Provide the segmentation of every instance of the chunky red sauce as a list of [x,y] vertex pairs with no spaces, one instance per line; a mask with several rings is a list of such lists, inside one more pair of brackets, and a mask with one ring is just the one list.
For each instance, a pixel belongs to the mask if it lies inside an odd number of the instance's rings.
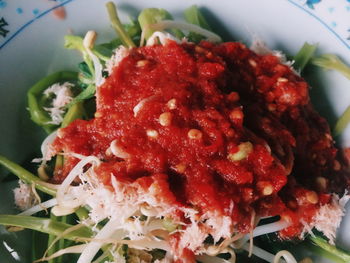
[[[97,170],[101,180],[108,186],[111,174],[124,183],[138,180],[146,189],[152,181],[157,180],[159,196],[168,202],[198,209],[199,213],[214,212],[232,217],[238,232],[249,232],[254,210],[258,216],[280,215],[294,224],[280,233],[285,237],[297,237],[303,226],[299,221],[310,222],[321,202],[329,202],[329,196],[320,192],[314,184],[321,177],[327,181],[336,159],[336,151],[323,119],[313,111],[309,103],[308,85],[287,66],[280,63],[277,57],[271,55],[259,56],[240,43],[227,43],[216,45],[206,42],[197,45],[186,43],[180,45],[170,41],[166,46],[157,45],[150,47],[134,48],[97,90],[97,110],[94,119],[88,121],[78,120],[60,131],[54,145],[57,152],[69,152],[98,156],[103,162]],[[56,176],[55,180],[61,181],[78,160],[69,158],[61,176]],[[112,142],[119,151],[114,155],[110,147]],[[288,176],[294,168],[297,172],[296,178]],[[305,179],[307,170],[317,172]],[[308,189],[300,186],[303,181],[307,182]],[[315,123],[309,124],[310,118]]]

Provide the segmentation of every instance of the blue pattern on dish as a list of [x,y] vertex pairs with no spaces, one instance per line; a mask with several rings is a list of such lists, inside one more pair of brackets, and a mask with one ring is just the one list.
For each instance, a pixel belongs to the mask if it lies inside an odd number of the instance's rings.
[[322,1],[320,0],[307,0],[306,3],[306,4],[309,8],[314,9],[314,5],[319,3]]
[[[46,3],[55,2],[54,6],[51,4],[47,5],[48,8],[43,11],[39,11],[41,10],[32,5],[30,5],[33,9],[28,11],[32,13],[32,17],[27,17],[29,19],[20,24],[16,20],[18,16],[13,16],[15,15],[10,14],[13,10],[13,14],[23,14],[26,10],[21,7],[17,7],[12,10],[11,8],[9,12],[6,13],[7,17],[5,18],[11,20],[6,20],[6,25],[0,25],[0,29],[2,33],[0,36],[0,50],[6,45],[10,43],[12,39],[13,39],[18,35],[30,25],[39,19],[49,14],[54,10],[59,7],[63,6],[75,0],[63,0],[53,1],[51,0]],[[3,26],[8,26],[8,29],[4,29]],[[0,0],[0,3],[5,1]],[[11,25],[14,24],[15,26]]]
[[39,15],[40,11],[40,10],[36,8],[35,9],[34,8],[32,12],[35,16]]
[[23,9],[19,7],[17,9],[16,7],[16,11],[18,14],[22,14],[23,13]]
[[[314,17],[323,24],[331,31],[350,49],[349,24],[348,20],[344,19],[344,15],[348,16],[350,11],[350,0],[305,0],[286,0],[298,6],[308,14]],[[59,6],[63,6],[75,0],[49,0],[45,9],[42,8],[43,3],[40,3],[41,7],[39,7],[39,3],[35,6],[31,5],[31,7],[35,9],[28,10],[24,7],[17,6],[12,9],[7,8],[5,20],[7,23],[6,33],[0,34],[0,49],[7,44],[17,35],[33,22],[49,13]],[[13,14],[19,14],[23,15],[28,12],[35,16],[33,21],[33,17],[28,17],[27,21],[23,21],[22,24],[15,23],[16,18]],[[3,9],[11,4],[11,2],[0,0],[0,9]],[[337,8],[335,8],[335,2],[337,2]]]
[[0,21],[0,36],[4,37],[4,39],[9,32],[10,31],[6,29],[6,25],[7,27],[8,25],[7,21],[3,18],[1,18]]
[[0,0],[0,9],[5,8],[7,6],[7,2],[5,1]]
[[323,24],[331,31],[350,49],[349,24],[349,20],[343,18],[345,17],[349,17],[350,8],[349,4],[350,0],[289,0],[288,1],[298,6],[310,15],[314,17]]

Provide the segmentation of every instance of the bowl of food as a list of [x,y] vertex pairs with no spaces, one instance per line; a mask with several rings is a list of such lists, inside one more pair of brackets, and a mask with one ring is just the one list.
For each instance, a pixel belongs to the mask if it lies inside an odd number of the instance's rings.
[[1,167],[0,252],[6,262],[197,262],[349,262],[350,238],[348,229],[350,222],[345,210],[350,186],[349,77],[350,47],[348,17],[350,10],[350,1],[270,1],[268,5],[254,1],[194,1],[190,3],[170,1],[129,1],[103,2],[95,0],[23,1],[0,1],[0,58],[2,65],[0,72],[1,111],[0,162]]

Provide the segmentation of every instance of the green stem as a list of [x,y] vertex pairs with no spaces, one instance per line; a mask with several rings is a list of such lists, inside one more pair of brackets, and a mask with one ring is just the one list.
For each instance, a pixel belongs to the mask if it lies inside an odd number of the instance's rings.
[[[187,22],[201,27],[210,31],[212,31],[212,30],[205,18],[196,5],[192,5],[184,11],[184,17]],[[199,42],[203,39],[203,36],[200,35],[192,32],[190,32],[188,36],[186,37],[188,37],[190,41]]]
[[[59,240],[58,243],[58,249],[55,251],[58,251],[65,248],[65,241],[67,241],[63,238]],[[60,222],[63,223],[67,223],[67,216],[64,216],[60,218]],[[62,256],[58,258],[57,259],[57,263],[63,263],[63,256]]]
[[337,247],[330,244],[327,241],[320,237],[314,236],[309,236],[308,238],[317,246],[334,256],[338,258],[344,262],[350,262],[350,254],[342,250],[337,248]]
[[81,101],[79,101],[74,104],[72,104],[65,115],[63,120],[61,124],[61,128],[63,128],[67,126],[73,121],[77,119],[82,119],[85,113],[84,111],[83,102]]
[[78,217],[80,221],[82,221],[88,218],[89,217],[89,213],[87,209],[83,207],[81,207],[75,211],[75,213]]
[[0,155],[0,165],[4,166],[7,169],[14,174],[20,179],[25,182],[29,184],[34,184],[35,188],[52,196],[55,196],[56,192],[56,190],[50,184],[43,181],[38,177],[28,171],[19,165],[9,160],[5,157]]
[[[30,216],[12,215],[0,215],[0,224],[7,226],[15,226],[30,229],[44,233],[53,235],[57,236],[67,229],[72,227],[72,225],[65,223],[58,222],[47,218],[42,218]],[[63,238],[74,241],[84,241],[90,238],[94,235],[93,234],[92,230],[87,227],[82,227],[78,229],[67,234]]]
[[343,62],[342,62],[338,56],[331,54],[325,54],[319,57],[313,58],[311,62],[315,65],[329,70],[335,70],[342,74],[347,78],[350,79],[350,67]]
[[317,48],[317,45],[311,45],[306,42],[305,42],[301,49],[299,51],[294,57],[294,62],[293,67],[301,72],[303,71],[304,67],[308,64],[310,60],[313,56]]
[[84,90],[75,97],[67,106],[67,108],[69,108],[76,103],[93,97],[95,94],[96,89],[95,85],[91,84]]
[[[146,8],[142,10],[143,11],[139,14],[138,19],[139,23],[144,35],[145,39],[147,40],[154,32],[154,31],[151,27],[152,25],[160,22],[164,20],[173,20],[173,18],[169,12],[164,9],[158,8]],[[179,39],[183,39],[184,35],[180,30],[176,29],[171,29],[172,34]]]
[[205,18],[196,5],[192,5],[184,11],[184,16],[186,21],[192,24],[197,25],[203,28],[211,31],[212,30]]
[[[51,256],[53,254],[57,251],[58,251],[57,249],[57,245],[55,245],[49,249],[47,253],[47,256]],[[49,234],[48,241],[48,246],[49,248],[52,243],[53,243],[55,239],[55,235],[51,234]],[[59,218],[57,217],[56,217],[52,212],[50,215],[50,220],[55,221]],[[48,263],[57,263],[56,258],[55,258],[48,260]]]
[[51,120],[47,113],[44,109],[42,104],[39,99],[41,98],[45,89],[54,84],[60,82],[75,80],[77,80],[78,75],[76,72],[62,71],[63,72],[58,72],[48,76],[42,79],[29,89],[27,94],[28,100],[28,106],[31,118],[34,122],[43,127],[48,131],[51,131],[56,125],[48,124]]
[[126,46],[131,47],[135,47],[135,45],[131,38],[128,35],[124,29],[122,25],[118,16],[115,4],[112,2],[108,2],[106,5],[108,13],[111,23],[112,26],[120,37],[122,41]]
[[340,135],[344,130],[350,122],[350,105],[344,112],[338,120],[334,128],[334,132],[333,130],[334,136]]

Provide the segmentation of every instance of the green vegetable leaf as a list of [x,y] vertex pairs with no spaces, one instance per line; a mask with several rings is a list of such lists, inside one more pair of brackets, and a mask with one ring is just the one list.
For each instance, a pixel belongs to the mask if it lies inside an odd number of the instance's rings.
[[62,128],[66,127],[73,121],[77,119],[82,119],[85,114],[85,113],[82,101],[79,101],[70,106],[62,121],[61,126]]
[[[187,22],[201,27],[210,31],[212,31],[211,27],[210,26],[203,15],[200,11],[198,7],[195,5],[190,6],[192,7],[187,8],[184,12],[184,17]],[[188,41],[198,42],[203,39],[204,39],[204,37],[196,33],[190,32],[188,36],[186,37],[190,40]]]
[[29,89],[28,94],[27,92],[28,104],[29,112],[33,121],[40,126],[41,126],[49,133],[53,131],[57,126],[49,123],[51,119],[47,112],[46,112],[44,108],[45,100],[43,100],[43,93],[45,89],[52,85],[56,83],[68,81],[73,81],[77,80],[78,75],[76,72],[62,71],[63,72],[58,72],[48,76],[42,79]]
[[334,256],[341,260],[341,261],[338,262],[350,262],[350,254],[330,244],[324,239],[318,236],[309,236],[308,238],[317,246]]
[[[73,226],[66,223],[59,222],[46,218],[42,218],[30,216],[14,215],[0,215],[0,225],[11,226],[21,227],[23,228],[30,229],[44,233],[57,236],[64,231]],[[82,242],[94,236],[92,230],[87,227],[82,227],[75,230],[62,237],[69,240],[78,241]]]
[[73,105],[78,102],[92,98],[95,94],[96,89],[95,85],[91,84],[88,87],[79,94],[68,104],[67,108],[69,108]]
[[64,38],[64,47],[68,49],[75,49],[83,53],[85,52],[85,48],[83,44],[83,38],[79,36],[71,35],[66,35]]
[[29,184],[34,184],[35,188],[50,195],[55,196],[56,192],[56,191],[52,186],[51,188],[52,185],[43,181],[38,177],[34,175],[19,165],[9,160],[5,157],[0,155],[0,164],[17,176],[20,179],[25,182]]
[[205,29],[212,31],[211,27],[210,26],[200,11],[196,5],[192,5],[191,7],[187,8],[184,12],[184,16],[186,21],[192,24],[198,25],[199,26]]
[[346,78],[350,79],[350,67],[343,62],[339,57],[333,54],[325,54],[319,57],[313,58],[311,62],[315,65],[324,68],[328,70],[335,70],[339,72],[345,76]]
[[115,4],[112,2],[108,2],[106,5],[109,16],[111,23],[112,26],[115,30],[118,35],[121,39],[124,44],[128,47],[135,47],[135,44],[125,30],[118,16]]
[[113,53],[113,49],[110,49],[103,45],[95,45],[93,49],[93,53],[101,60],[105,62],[109,60]]
[[79,72],[86,78],[91,78],[93,77],[87,64],[85,63],[87,62],[82,62],[78,64]]
[[304,68],[309,62],[313,56],[317,48],[317,46],[316,44],[312,45],[306,42],[305,42],[301,49],[299,51],[294,57],[294,62],[293,67],[301,72]]
[[[147,9],[143,9],[138,18],[141,28],[144,33],[145,39],[148,39],[154,32],[150,26],[157,23],[162,21],[163,20],[173,20],[173,18],[169,12],[164,9],[152,8],[145,8]],[[181,31],[177,29],[170,30],[176,37],[180,39],[184,37],[184,35]]]
[[139,22],[136,20],[132,20],[131,18],[131,22],[127,24],[124,24],[124,28],[129,36],[132,38],[135,38],[140,36],[141,34],[141,28]]
[[350,122],[350,105],[344,112],[338,120],[336,124],[333,132],[334,136],[340,135],[344,130]]

